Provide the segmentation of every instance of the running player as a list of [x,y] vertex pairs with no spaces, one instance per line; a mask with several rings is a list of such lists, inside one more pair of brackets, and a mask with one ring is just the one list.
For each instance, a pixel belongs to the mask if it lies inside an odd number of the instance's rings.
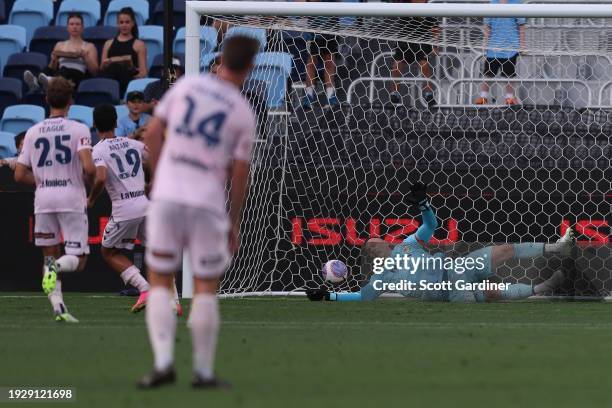
[[[379,274],[373,274],[367,284],[357,292],[331,293],[324,289],[308,290],[307,295],[310,300],[353,301],[374,300],[394,286],[402,289],[394,290],[403,296],[430,300],[460,302],[480,302],[500,299],[509,300],[521,299],[534,295],[548,292],[559,286],[565,278],[561,271],[556,271],[551,278],[535,286],[519,283],[509,285],[503,289],[494,288],[490,290],[470,289],[468,284],[484,282],[495,275],[494,271],[498,266],[511,259],[532,259],[547,253],[554,253],[564,256],[571,251],[573,240],[573,232],[569,227],[563,237],[553,244],[535,243],[526,243],[508,244],[486,247],[469,253],[463,259],[472,259],[472,268],[461,267],[460,273],[456,270],[450,270],[443,266],[447,261],[442,253],[430,254],[424,246],[432,237],[437,225],[436,218],[426,196],[427,185],[418,182],[413,185],[410,201],[418,206],[422,213],[422,224],[417,231],[394,248],[388,243],[378,238],[369,239],[364,248],[366,256],[381,259],[401,257],[405,255],[421,263],[407,263],[397,267],[386,268]],[[449,282],[445,288],[433,290],[423,289],[420,282],[431,284]]]
[[[181,266],[183,249],[188,251],[191,270],[194,276],[194,294],[189,320],[192,337],[194,374],[192,385],[199,388],[226,388],[228,384],[215,378],[213,366],[220,320],[216,294],[221,277],[230,263],[231,253],[237,249],[242,207],[246,193],[252,145],[255,132],[255,117],[247,101],[239,91],[252,68],[260,44],[253,38],[234,36],[224,41],[220,67],[216,75],[190,76],[183,77],[169,90],[156,107],[145,134],[154,176],[152,199],[147,218],[147,239],[146,258],[151,286],[146,312],[146,322],[154,356],[154,369],[139,382],[140,388],[151,388],[175,381],[174,350],[176,319],[171,309],[171,290],[174,274]],[[167,139],[162,147],[164,133]],[[226,188],[231,185],[228,195]]]
[[[73,84],[60,76],[50,81],[47,91],[46,100],[50,107],[50,117],[35,125],[28,130],[25,137],[23,149],[18,159],[15,172],[16,181],[36,187],[34,204],[35,222],[34,234],[36,246],[42,247],[44,258],[44,269],[42,286],[53,307],[56,321],[79,322],[68,311],[63,299],[61,284],[64,273],[79,271],[83,269],[89,252],[88,241],[88,221],[86,211],[86,195],[83,172],[90,183],[94,181],[95,169],[91,153],[91,136],[88,127],[78,122],[66,118],[72,100]],[[61,256],[60,242],[63,236],[65,255]]]
[[149,202],[145,193],[145,177],[144,166],[146,162],[146,149],[144,143],[124,137],[117,138],[114,131],[117,124],[117,115],[114,106],[107,104],[96,106],[93,113],[95,127],[101,140],[93,149],[93,158],[96,169],[96,177],[86,205],[91,208],[102,191],[106,187],[112,203],[112,214],[105,228],[102,242],[101,253],[104,259],[120,276],[126,285],[130,284],[140,290],[140,295],[131,312],[136,312],[145,307],[149,286],[140,271],[122,251],[133,251],[136,239],[143,240],[145,215]]

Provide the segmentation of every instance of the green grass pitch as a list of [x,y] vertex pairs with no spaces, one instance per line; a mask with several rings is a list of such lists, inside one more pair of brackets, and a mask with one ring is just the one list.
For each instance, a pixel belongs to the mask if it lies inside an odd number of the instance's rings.
[[[134,300],[112,296],[96,297],[69,293],[64,296],[68,306],[81,323],[77,325],[54,323],[46,297],[38,295],[29,297],[0,296],[0,386],[63,386],[76,388],[77,401],[64,406],[81,407],[336,407],[399,406],[422,407],[546,407],[609,406],[611,401],[609,369],[612,365],[612,312],[608,304],[532,302],[464,305],[414,302],[391,299],[368,303],[311,303],[301,298],[228,299],[221,302],[222,324],[217,357],[217,373],[235,384],[232,392],[193,391],[189,386],[191,375],[190,339],[185,317],[180,318],[176,348],[178,384],[160,390],[137,391],[134,382],[150,368],[152,360],[144,322],[144,314],[130,314],[128,309]],[[56,407],[64,404],[46,404]]]

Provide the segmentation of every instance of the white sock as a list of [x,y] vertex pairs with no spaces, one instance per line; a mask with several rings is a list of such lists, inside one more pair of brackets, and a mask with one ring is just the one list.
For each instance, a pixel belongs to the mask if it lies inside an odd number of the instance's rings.
[[154,361],[155,369],[161,371],[167,369],[173,364],[174,358],[174,347],[176,327],[176,317],[171,305],[172,297],[170,291],[163,287],[153,287],[149,293],[145,315],[150,341],[154,355]]
[[194,370],[198,375],[205,379],[213,378],[214,374],[213,370],[217,339],[220,323],[217,296],[212,294],[198,294],[193,297],[191,311],[188,322],[192,335],[193,358]]
[[53,309],[55,313],[63,313],[67,311],[64,305],[62,292],[61,287],[62,285],[60,280],[57,279],[55,288],[52,292],[48,294],[48,298],[52,305]]
[[137,288],[140,292],[149,291],[149,285],[148,283],[141,274],[139,269],[134,265],[123,271],[120,276],[122,280],[123,280],[125,284],[130,284]]
[[327,87],[325,90],[327,98],[330,98],[335,95],[335,88],[333,87]]
[[480,94],[480,96],[484,98],[488,98],[489,96],[489,92],[487,91],[481,91]]
[[306,92],[308,96],[313,97],[315,96],[315,90],[314,86],[310,86],[306,87]]
[[77,270],[79,262],[79,258],[74,255],[64,255],[55,261],[59,267],[59,272],[65,273],[66,272],[73,272]]

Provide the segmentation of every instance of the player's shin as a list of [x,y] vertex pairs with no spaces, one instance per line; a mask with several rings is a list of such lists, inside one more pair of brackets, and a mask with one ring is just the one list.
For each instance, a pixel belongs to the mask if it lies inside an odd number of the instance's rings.
[[172,298],[171,292],[168,288],[161,286],[155,286],[149,292],[148,304],[146,310],[146,322],[150,341],[154,355],[154,361],[155,369],[159,371],[164,371],[168,369],[173,365],[174,357],[174,347],[176,327],[176,317],[172,310],[171,302]]
[[533,295],[534,291],[531,285],[519,283],[516,284],[511,284],[507,289],[498,291],[501,293],[499,295],[501,299],[506,300],[514,300],[527,298]]
[[217,298],[215,294],[201,293],[195,295],[192,301],[192,307],[188,321],[188,325],[191,331],[192,339],[194,371],[196,375],[205,380],[214,378],[214,359],[220,322],[220,318]]
[[362,297],[361,292],[342,292],[338,293],[330,293],[330,301],[361,301]]
[[62,290],[61,280],[56,280],[56,284],[54,289],[48,294],[48,298],[53,308],[55,314],[61,314],[66,312],[66,308],[65,308],[63,299]]
[[126,285],[130,284],[138,289],[141,293],[149,290],[149,284],[141,274],[139,270],[134,264],[123,271],[120,275],[121,279],[123,280]]

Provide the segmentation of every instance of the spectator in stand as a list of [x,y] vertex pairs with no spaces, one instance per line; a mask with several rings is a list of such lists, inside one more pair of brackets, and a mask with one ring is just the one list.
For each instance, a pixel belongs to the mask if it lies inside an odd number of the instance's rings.
[[144,94],[140,91],[133,91],[128,93],[127,98],[128,115],[123,117],[119,118],[115,135],[118,137],[133,137],[135,132],[140,128],[146,125],[151,116],[143,111],[144,105]]
[[[420,68],[421,73],[424,78],[432,78],[432,67],[429,61],[429,57],[433,54],[437,54],[437,49],[430,44],[436,42],[439,34],[438,22],[436,18],[428,17],[402,17],[400,35],[416,40],[416,42],[398,42],[394,55],[394,63],[390,74],[395,78],[400,78],[407,65],[417,62]],[[436,105],[433,90],[429,82],[425,82],[422,89],[422,97],[426,104],[431,107]],[[399,89],[399,83],[394,81],[390,83],[392,87],[390,97],[392,103],[396,105],[402,105],[402,99]],[[409,3],[426,3],[428,0],[399,0],[390,2]]]
[[119,34],[114,38],[105,43],[102,51],[101,66],[101,75],[108,78],[116,79],[120,85],[120,94],[124,93],[128,84],[132,79],[139,78],[143,78],[147,76],[147,68],[146,63],[147,59],[146,48],[144,42],[138,39],[138,29],[135,16],[133,9],[129,7],[125,7],[119,11],[117,17]]
[[[158,80],[148,84],[144,90],[144,99],[143,112],[148,112],[146,113],[152,114],[154,108],[165,92],[163,88],[162,80]],[[179,78],[183,75],[183,70],[180,59],[175,56],[172,60],[172,66],[174,70],[175,80]]]
[[68,40],[57,42],[51,54],[49,65],[39,74],[37,79],[30,71],[24,71],[24,80],[29,88],[30,92],[35,92],[39,90],[41,85],[45,90],[50,79],[54,76],[60,76],[73,82],[76,89],[81,81],[88,76],[95,76],[98,72],[99,67],[97,50],[94,44],[83,40],[82,35],[84,27],[82,16],[77,13],[69,14],[67,25],[67,29],[70,36]]
[[[331,106],[338,105],[339,102],[336,96],[335,87],[336,66],[335,61],[335,57],[338,52],[338,43],[335,35],[315,33],[313,38],[309,45],[309,55],[306,67],[306,92],[302,104],[304,108],[308,109],[317,101],[317,97],[315,87],[315,81],[317,74],[317,65],[321,58],[324,68],[324,82],[327,105]],[[338,18],[329,18],[329,23],[334,26],[338,24]],[[306,0],[309,1],[320,1],[318,0]],[[313,18],[320,19],[318,16]]]
[[[484,44],[487,49],[483,72],[484,77],[494,78],[500,70],[502,76],[506,78],[514,78],[516,75],[516,65],[520,50],[524,49],[525,41],[525,28],[526,18],[512,17],[510,18],[485,18]],[[481,94],[475,101],[476,104],[490,104],[489,86],[486,82],[481,85]],[[506,86],[505,105],[516,105],[520,103],[515,96],[513,86],[509,82]],[[520,3],[520,0],[491,0],[491,4]]]
[[15,156],[10,158],[0,159],[0,167],[8,166],[11,170],[15,170],[17,159],[23,147],[23,143],[25,136],[26,132],[25,131],[18,134],[14,137],[14,140],[17,152]]

